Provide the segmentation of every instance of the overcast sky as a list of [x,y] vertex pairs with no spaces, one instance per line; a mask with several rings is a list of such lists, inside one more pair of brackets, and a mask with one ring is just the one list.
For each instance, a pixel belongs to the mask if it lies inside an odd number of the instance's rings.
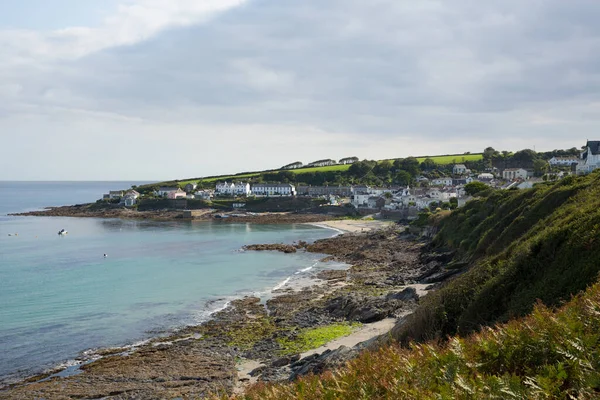
[[600,140],[600,0],[438,0],[4,0],[0,2],[0,180],[160,180],[273,168],[292,162],[351,156],[371,159],[480,151],[489,144],[499,150],[571,148],[582,146],[587,138]]

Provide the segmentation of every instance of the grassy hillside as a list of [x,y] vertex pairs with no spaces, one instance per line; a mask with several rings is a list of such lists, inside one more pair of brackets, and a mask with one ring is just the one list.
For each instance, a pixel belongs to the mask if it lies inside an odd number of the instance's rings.
[[428,343],[402,348],[396,345],[383,347],[378,352],[366,352],[343,368],[320,376],[308,376],[291,383],[275,385],[257,385],[238,398],[250,400],[323,399],[540,399],[591,399],[600,397],[600,284],[596,284],[556,312],[538,303],[530,316],[463,338],[456,337],[443,344]]
[[289,384],[255,386],[243,398],[249,399],[391,399],[558,398],[600,398],[600,286],[597,282],[600,263],[600,172],[583,177],[568,177],[555,184],[544,184],[527,191],[491,191],[437,222],[439,230],[433,244],[433,248],[456,253],[449,266],[463,269],[464,273],[424,298],[416,312],[391,332],[396,344],[374,352],[364,353],[345,368],[316,377],[306,377]]
[[[175,181],[163,182],[157,183],[158,185],[173,184],[177,184],[182,187],[189,183],[198,183],[200,180],[205,183],[210,183],[218,181],[231,180],[241,180],[256,177],[265,172],[270,172],[275,173],[284,170],[279,169],[275,170],[251,172],[238,174],[216,176],[201,178],[194,178]],[[477,161],[482,159],[483,154],[458,154],[456,155],[451,155],[429,156],[417,157],[417,161],[421,162],[430,157],[435,163],[442,165],[446,165],[456,163],[460,163],[468,161]],[[351,165],[332,165],[334,166],[316,167],[312,167],[289,170],[291,172],[295,174],[300,174],[316,172],[347,171]],[[386,160],[390,162],[395,160]]]
[[395,331],[396,338],[405,342],[410,339],[423,340],[443,337],[457,333],[464,334],[477,330],[482,326],[506,321],[530,312],[537,298],[548,305],[558,305],[596,280],[600,267],[600,173],[595,173],[585,177],[568,177],[555,184],[540,185],[533,189],[522,191],[496,191],[471,202],[441,221],[434,245],[443,250],[451,249],[457,252],[454,261],[457,266],[468,264],[466,272],[441,289],[427,297],[409,322]]

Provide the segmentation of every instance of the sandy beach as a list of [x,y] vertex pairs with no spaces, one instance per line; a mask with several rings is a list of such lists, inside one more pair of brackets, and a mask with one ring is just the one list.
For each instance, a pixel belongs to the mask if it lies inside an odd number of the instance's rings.
[[346,233],[367,232],[374,230],[381,229],[394,225],[394,222],[390,221],[370,220],[364,220],[338,220],[324,221],[316,223],[310,223],[310,224],[318,226],[331,228],[337,230],[338,230],[342,233]]

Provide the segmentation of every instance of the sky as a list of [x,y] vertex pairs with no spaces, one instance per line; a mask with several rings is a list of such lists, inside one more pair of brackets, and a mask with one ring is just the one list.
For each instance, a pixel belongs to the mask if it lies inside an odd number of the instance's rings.
[[366,160],[482,151],[487,145],[503,151],[533,148],[539,151],[583,146],[586,140],[600,139],[600,4],[597,0],[505,0],[501,1],[453,0],[0,0],[0,180],[165,180],[277,168],[290,162],[356,156]]

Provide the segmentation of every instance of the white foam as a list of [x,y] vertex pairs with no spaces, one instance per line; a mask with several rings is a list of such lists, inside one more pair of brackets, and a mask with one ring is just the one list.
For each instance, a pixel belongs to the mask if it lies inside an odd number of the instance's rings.
[[275,287],[271,290],[276,291],[283,288],[291,279],[291,277],[288,277],[282,282],[275,286]]

